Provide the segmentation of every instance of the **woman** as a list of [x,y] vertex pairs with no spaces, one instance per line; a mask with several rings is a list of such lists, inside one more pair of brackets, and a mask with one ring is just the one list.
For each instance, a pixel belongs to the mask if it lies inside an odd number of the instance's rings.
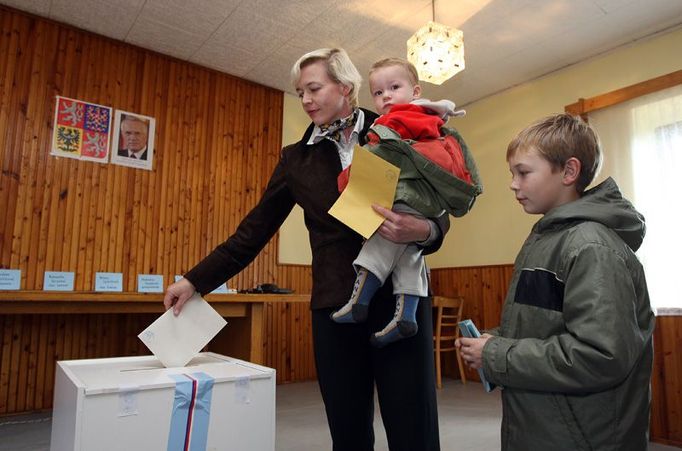
[[[302,56],[292,68],[292,78],[304,110],[312,121],[300,142],[285,147],[261,200],[239,225],[235,233],[185,275],[184,279],[168,287],[164,301],[166,308],[173,306],[176,315],[195,291],[207,293],[238,273],[250,263],[279,228],[296,203],[302,207],[311,242],[313,283],[311,302],[314,350],[317,374],[335,450],[361,451],[373,449],[374,438],[373,427],[374,387],[376,383],[382,416],[391,450],[439,450],[439,443],[433,363],[431,313],[431,302],[420,302],[417,314],[419,333],[414,337],[383,349],[375,349],[369,344],[370,335],[384,326],[393,316],[392,286],[389,282],[378,292],[370,308],[370,320],[362,324],[337,324],[330,319],[331,312],[346,302],[352,292],[355,275],[352,263],[361,248],[362,237],[326,213],[338,198],[337,175],[351,163],[353,146],[365,144],[366,131],[378,115],[357,107],[361,76],[344,51],[339,49],[320,49]],[[426,245],[426,252],[437,250],[449,225],[447,216],[430,221],[376,207],[377,212],[386,218],[378,230],[384,238],[397,242],[418,242]]]

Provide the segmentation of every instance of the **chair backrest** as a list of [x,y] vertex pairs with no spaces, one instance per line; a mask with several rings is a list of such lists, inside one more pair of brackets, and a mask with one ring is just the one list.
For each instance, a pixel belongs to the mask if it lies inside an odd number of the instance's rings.
[[433,305],[436,309],[436,313],[434,333],[434,338],[437,342],[442,341],[455,340],[459,335],[459,330],[458,323],[462,320],[462,316],[464,300],[462,296],[451,297],[434,296],[433,301]]

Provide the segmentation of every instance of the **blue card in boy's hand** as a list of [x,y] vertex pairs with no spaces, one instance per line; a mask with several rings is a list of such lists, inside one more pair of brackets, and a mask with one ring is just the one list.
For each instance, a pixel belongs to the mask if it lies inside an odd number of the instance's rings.
[[[459,326],[461,333],[462,337],[473,338],[479,338],[481,335],[478,329],[470,319],[467,319],[459,322]],[[482,367],[478,371],[480,379],[483,385],[486,392],[491,392],[496,386],[488,381],[485,376]]]

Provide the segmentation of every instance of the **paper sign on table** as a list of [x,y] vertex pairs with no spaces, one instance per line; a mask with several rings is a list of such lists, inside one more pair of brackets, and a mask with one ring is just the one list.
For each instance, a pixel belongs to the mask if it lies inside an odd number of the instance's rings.
[[384,220],[384,217],[378,214],[371,208],[373,203],[389,209],[392,207],[400,169],[357,145],[354,150],[349,182],[347,186],[330,210],[330,214],[366,238],[370,237],[378,228]]
[[137,336],[161,362],[165,367],[180,367],[185,365],[228,323],[196,292],[184,305],[179,315],[175,316],[172,308],[168,310]]

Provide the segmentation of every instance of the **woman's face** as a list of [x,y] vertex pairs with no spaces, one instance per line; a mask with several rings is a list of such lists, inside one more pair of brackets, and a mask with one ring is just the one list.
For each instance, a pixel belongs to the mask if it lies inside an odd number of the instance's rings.
[[325,61],[318,61],[305,66],[301,71],[300,77],[296,85],[296,90],[301,100],[303,109],[316,125],[328,124],[336,120],[350,115],[352,111],[348,97],[350,88],[329,78]]

